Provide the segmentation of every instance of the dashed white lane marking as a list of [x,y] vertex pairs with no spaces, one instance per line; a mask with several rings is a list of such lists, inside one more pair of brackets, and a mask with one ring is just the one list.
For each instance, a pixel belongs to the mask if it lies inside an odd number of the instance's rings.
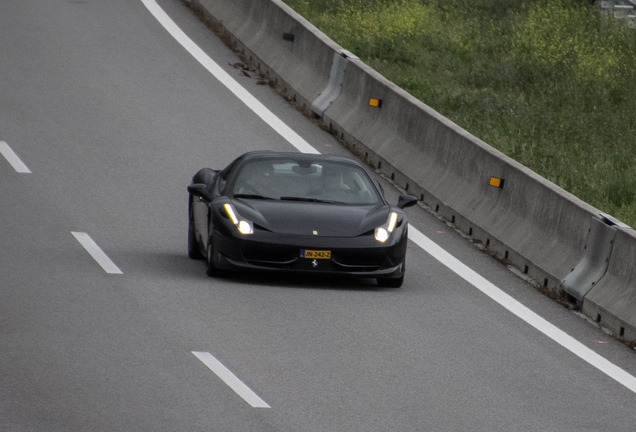
[[84,248],[106,272],[110,274],[123,274],[122,272],[114,263],[93,240],[87,233],[81,232],[72,232],[73,235]]
[[203,66],[234,94],[243,102],[278,133],[300,151],[304,153],[319,153],[293,130],[282,121],[229,75],[186,35],[158,5],[154,0],[141,0],[144,4],[153,15],[170,34],[178,42]]
[[[409,238],[433,257],[502,306],[556,342],[632,391],[636,393],[636,378],[588,348],[515,300],[451,255],[415,228],[409,224]],[[320,153],[296,134],[287,134],[291,129],[271,113],[264,115],[260,112],[267,109],[244,89],[200,49],[193,41],[189,39],[153,0],[141,0],[157,19],[179,43],[218,79],[286,139],[302,153]],[[268,122],[270,117],[274,117],[276,121]]]
[[192,351],[192,353],[242,398],[253,407],[258,408],[270,408],[270,406],[264,401],[226,367],[224,365],[208,352],[202,352]]
[[9,146],[6,142],[0,140],[0,152],[18,173],[31,173],[27,166],[23,163],[17,155]]

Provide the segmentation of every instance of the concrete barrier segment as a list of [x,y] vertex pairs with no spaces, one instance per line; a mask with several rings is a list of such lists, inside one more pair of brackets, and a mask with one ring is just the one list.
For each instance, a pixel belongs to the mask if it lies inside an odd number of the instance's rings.
[[[343,49],[281,1],[277,0],[192,0],[228,31],[238,46],[252,66],[256,67],[279,88],[290,95],[290,99],[294,100],[310,109],[311,105],[328,86],[334,53]],[[293,41],[283,39],[284,34],[293,35]]]
[[592,219],[591,226],[589,230],[588,238],[584,247],[584,252],[583,257],[572,272],[565,277],[563,281],[563,290],[582,304],[585,296],[601,279],[606,273],[609,263],[617,228],[611,224],[605,219],[599,216]]
[[636,341],[636,267],[635,263],[636,251],[636,232],[628,228],[619,227],[616,231],[611,258],[606,273],[594,287],[585,296],[582,309],[583,313],[618,335],[628,340]]

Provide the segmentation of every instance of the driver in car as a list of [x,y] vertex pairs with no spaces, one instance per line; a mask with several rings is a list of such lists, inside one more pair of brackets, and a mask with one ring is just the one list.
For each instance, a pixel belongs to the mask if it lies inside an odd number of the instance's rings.
[[338,168],[331,166],[323,166],[320,178],[320,188],[309,192],[310,196],[322,199],[342,202],[349,203],[355,196],[348,186],[346,186],[343,181],[343,173]]

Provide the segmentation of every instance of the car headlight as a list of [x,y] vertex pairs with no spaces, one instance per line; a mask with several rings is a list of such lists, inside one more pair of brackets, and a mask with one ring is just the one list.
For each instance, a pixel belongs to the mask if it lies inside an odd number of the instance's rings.
[[397,223],[398,216],[396,212],[391,212],[385,224],[375,229],[375,239],[383,244],[388,239],[395,228]]
[[225,204],[224,208],[227,214],[232,222],[237,228],[240,233],[245,235],[252,234],[254,230],[253,231],[253,226],[252,222],[247,220],[241,219],[237,216],[237,213],[231,204]]

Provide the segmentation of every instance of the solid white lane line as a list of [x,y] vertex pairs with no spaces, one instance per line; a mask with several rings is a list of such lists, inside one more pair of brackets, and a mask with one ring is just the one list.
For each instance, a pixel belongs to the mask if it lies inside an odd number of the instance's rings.
[[81,232],[72,232],[73,235],[77,240],[85,249],[106,272],[110,274],[123,274],[122,272],[94,241],[87,233]]
[[0,152],[18,173],[31,173],[27,166],[23,163],[17,155],[9,146],[6,142],[0,140]]
[[314,148],[269,110],[259,101],[236,81],[215,62],[184,33],[161,8],[154,0],[141,0],[147,8],[161,24],[172,36],[179,43],[204,67],[243,102],[278,133],[300,151],[304,153],[318,153]]
[[[576,355],[629,389],[636,393],[636,378],[591,350],[509,296],[455,258],[411,225],[409,225],[409,238],[433,257],[502,306],[535,328]],[[165,28],[203,65],[207,68],[206,64],[214,64],[220,72],[218,76],[209,68],[210,72],[220,80],[219,76],[223,76],[223,83],[235,93],[248,93],[237,82],[221,69],[199,48],[188,38],[153,0],[141,0]],[[276,122],[269,124],[302,153],[320,153],[299,137],[301,141],[288,138],[285,131],[290,129],[276,117]],[[244,98],[238,97],[267,122],[266,118],[260,115],[257,110],[249,105],[249,100],[256,100],[251,96]],[[278,129],[280,124],[284,125],[284,129]],[[266,110],[259,101],[255,102]],[[236,86],[242,90],[233,91]],[[179,34],[179,40],[174,34]]]
[[409,224],[409,238],[433,257],[493,300],[524,321],[576,355],[632,391],[636,393],[636,378],[587,347],[514,299],[450,254],[414,227]]
[[202,352],[192,351],[192,353],[232,389],[249,404],[253,407],[258,408],[269,408],[271,407],[255,393],[218,360],[208,352]]

